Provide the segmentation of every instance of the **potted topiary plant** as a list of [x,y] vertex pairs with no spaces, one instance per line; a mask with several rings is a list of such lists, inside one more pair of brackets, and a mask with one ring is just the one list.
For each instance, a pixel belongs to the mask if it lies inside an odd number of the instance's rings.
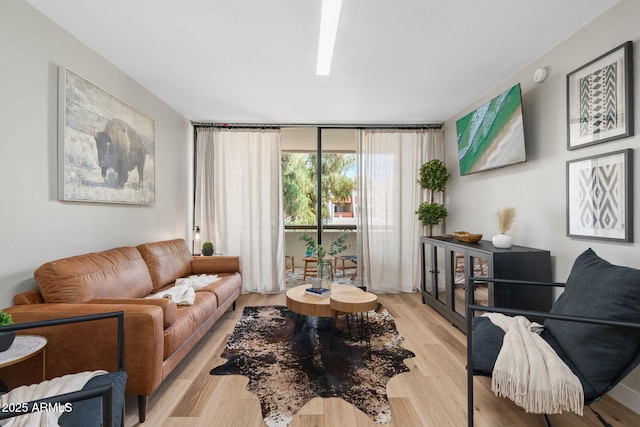
[[433,235],[433,226],[438,224],[449,214],[443,204],[435,202],[435,194],[438,192],[443,192],[451,176],[447,169],[445,164],[440,160],[434,159],[422,165],[419,171],[420,177],[418,182],[422,188],[430,191],[430,202],[423,202],[415,213],[417,214],[419,219],[424,226],[429,226],[429,236]]
[[[12,344],[14,340],[16,335],[16,331],[6,332],[0,333],[0,352],[6,351]],[[8,326],[13,324],[12,316],[4,311],[0,310],[0,326]]]
[[209,256],[213,255],[214,251],[214,247],[212,243],[213,242],[205,242],[202,247],[202,255]]

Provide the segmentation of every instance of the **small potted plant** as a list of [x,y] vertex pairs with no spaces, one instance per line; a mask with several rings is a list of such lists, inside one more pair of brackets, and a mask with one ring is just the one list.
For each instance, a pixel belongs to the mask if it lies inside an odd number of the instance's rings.
[[214,251],[214,247],[212,243],[213,242],[205,242],[202,247],[202,255],[209,256],[213,255]]
[[[16,335],[16,331],[11,331],[7,332],[0,333],[0,352],[6,351],[12,344],[14,340]],[[8,326],[13,324],[12,316],[4,311],[0,310],[0,326]]]

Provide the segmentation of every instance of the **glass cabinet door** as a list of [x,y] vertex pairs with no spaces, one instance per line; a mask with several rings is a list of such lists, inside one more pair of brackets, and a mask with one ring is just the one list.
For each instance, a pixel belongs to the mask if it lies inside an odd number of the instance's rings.
[[433,298],[433,292],[434,284],[433,286],[435,269],[434,262],[434,246],[426,242],[422,244],[423,256],[423,279],[422,290],[426,293],[428,298]]
[[[474,303],[487,306],[491,300],[491,296],[492,288],[489,282],[476,281],[471,296],[467,296],[468,281],[467,276],[482,277],[491,277],[491,257],[485,254],[463,249],[450,249],[452,282],[452,294],[451,303],[453,312],[462,318],[466,318],[466,313],[467,297]],[[476,311],[476,315],[483,314]]]
[[446,280],[445,276],[446,272],[446,261],[445,246],[434,245],[435,254],[434,261],[435,259],[434,290],[434,295],[436,300],[444,305],[448,305],[446,293]]
[[[477,279],[474,283],[471,303],[478,305],[488,306],[492,300],[493,287],[490,282],[479,281]],[[491,267],[491,258],[484,254],[472,252],[469,257],[470,261],[473,265],[473,272],[472,276],[477,277],[492,277]],[[483,313],[476,311],[474,315],[478,316]]]
[[466,307],[466,278],[467,274],[466,259],[466,251],[454,249],[450,251],[451,257],[452,285],[452,305],[453,311],[462,317],[465,317]]

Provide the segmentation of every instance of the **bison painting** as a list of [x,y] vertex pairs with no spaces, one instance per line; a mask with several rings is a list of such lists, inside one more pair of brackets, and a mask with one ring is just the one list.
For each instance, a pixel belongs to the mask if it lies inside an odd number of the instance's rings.
[[105,130],[96,133],[95,138],[98,155],[98,161],[102,175],[108,183],[107,174],[109,169],[113,170],[117,176],[115,188],[123,188],[128,179],[129,172],[136,168],[138,172],[138,181],[137,188],[142,188],[144,166],[146,155],[146,150],[140,136],[134,129],[125,122],[119,119],[113,119],[108,121],[105,126]]

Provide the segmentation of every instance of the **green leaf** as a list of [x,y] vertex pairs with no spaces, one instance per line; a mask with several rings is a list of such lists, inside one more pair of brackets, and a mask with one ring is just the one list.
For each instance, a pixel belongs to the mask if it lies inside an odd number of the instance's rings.
[[5,326],[12,325],[13,323],[12,316],[4,311],[0,310],[0,326]]

